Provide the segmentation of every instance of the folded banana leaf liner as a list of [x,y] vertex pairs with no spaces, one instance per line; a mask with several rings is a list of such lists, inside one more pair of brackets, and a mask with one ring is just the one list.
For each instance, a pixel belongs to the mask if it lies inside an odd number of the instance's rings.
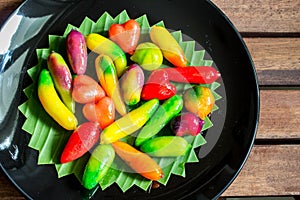
[[[85,166],[90,156],[90,151],[78,159],[68,163],[62,164],[59,161],[61,153],[71,133],[60,126],[47,114],[39,101],[37,93],[37,82],[40,71],[47,66],[47,58],[51,51],[55,51],[65,56],[65,43],[66,37],[72,29],[80,31],[84,36],[93,33],[107,34],[109,27],[114,23],[123,23],[130,19],[126,11],[124,10],[114,18],[106,12],[95,22],[86,17],[78,28],[69,24],[62,36],[54,35],[49,35],[49,48],[37,49],[36,52],[38,60],[38,64],[27,70],[32,80],[32,84],[23,90],[28,100],[19,106],[19,110],[25,115],[26,119],[22,128],[31,135],[28,146],[38,151],[38,165],[54,164],[57,171],[58,178],[73,174],[77,177],[78,181],[81,181]],[[179,176],[185,177],[185,164],[190,163],[199,162],[196,154],[194,150],[207,142],[201,133],[196,136],[183,136],[191,146],[191,147],[184,156],[163,158],[153,158],[163,169],[164,177],[158,181],[161,185],[166,185],[172,174]],[[103,178],[99,183],[102,190],[103,190],[116,183],[123,192],[125,192],[135,185],[146,191],[151,189],[152,181],[146,179],[136,173],[128,172],[127,170],[123,170],[124,166],[117,166],[120,161],[116,156],[116,160]],[[203,65],[210,66],[214,63],[210,60],[204,60],[205,50],[195,50],[195,41],[182,41],[182,35],[181,31],[173,31],[171,33],[181,46],[191,66],[199,66]],[[146,14],[135,19],[140,25],[142,34],[146,34],[150,27]],[[222,98],[215,90],[221,85],[216,82],[205,86],[211,89],[216,101]],[[206,116],[205,123],[202,128],[202,132],[213,126],[212,122]],[[192,87],[187,84],[176,84],[177,90],[183,90],[187,87]],[[171,128],[165,127],[160,134],[167,134],[171,135]],[[160,26],[164,26],[163,20],[154,25]],[[218,105],[214,105],[212,113],[218,109]],[[93,62],[91,61],[87,68],[93,68]],[[80,112],[81,107],[76,105],[77,109],[76,113]]]

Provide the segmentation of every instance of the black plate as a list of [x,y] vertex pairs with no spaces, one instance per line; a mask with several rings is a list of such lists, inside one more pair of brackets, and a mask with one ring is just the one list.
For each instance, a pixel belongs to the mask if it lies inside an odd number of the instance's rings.
[[[235,178],[240,171],[248,156],[253,144],[257,128],[259,111],[259,91],[254,66],[248,51],[240,35],[225,15],[214,5],[209,1],[187,0],[183,1],[175,0],[146,1],[134,0],[127,1],[111,0],[83,0],[79,1],[63,0],[28,0],[23,3],[11,16],[2,28],[0,34],[1,41],[0,48],[1,59],[0,68],[0,153],[1,168],[14,185],[29,199],[82,199],[92,197],[97,199],[215,199],[220,196]],[[22,90],[31,81],[25,71],[36,63],[35,48],[48,48],[48,34],[62,35],[68,23],[78,26],[86,15],[93,20],[97,19],[106,11],[114,17],[125,9],[132,19],[146,14],[151,25],[163,19],[168,28],[181,31],[198,42],[210,55],[222,74],[221,86],[217,91],[224,97],[217,102],[220,109],[212,115],[213,126],[206,135],[207,144],[201,148],[198,153],[200,159],[199,163],[187,165],[187,178],[181,178],[173,175],[166,187],[161,187],[148,193],[134,187],[124,194],[115,186],[111,187],[104,191],[97,190],[94,195],[83,190],[79,183],[73,175],[58,179],[54,165],[37,166],[37,152],[26,146],[31,136],[20,129],[24,121],[24,116],[18,112],[17,106],[26,100]]]

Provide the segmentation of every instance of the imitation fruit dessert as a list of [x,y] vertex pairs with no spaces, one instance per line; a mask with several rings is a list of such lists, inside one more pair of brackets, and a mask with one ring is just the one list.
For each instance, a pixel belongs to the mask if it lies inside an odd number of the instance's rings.
[[59,177],[74,174],[85,189],[92,189],[99,185],[103,190],[116,183],[124,193],[134,185],[144,190],[149,189],[154,181],[166,186],[171,174],[185,177],[185,163],[199,162],[194,150],[207,142],[201,133],[212,126],[209,116],[217,109],[216,101],[222,98],[214,91],[220,85],[217,81],[220,77],[219,71],[212,65],[212,61],[203,59],[205,50],[195,50],[195,41],[182,41],[182,33],[178,31],[169,31],[162,21],[150,26],[146,15],[133,19],[124,11],[114,18],[105,13],[95,22],[86,17],[79,28],[69,24],[62,36],[49,35],[49,48],[37,49],[38,64],[27,71],[34,82],[23,91],[29,99],[18,108],[27,117],[22,129],[32,135],[28,146],[39,151],[38,164],[54,164]]

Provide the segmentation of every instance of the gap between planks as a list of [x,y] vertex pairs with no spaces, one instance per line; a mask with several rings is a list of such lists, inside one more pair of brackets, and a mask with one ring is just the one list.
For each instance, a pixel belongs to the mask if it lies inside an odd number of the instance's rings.
[[300,38],[243,38],[248,48],[254,63],[258,78],[259,85],[268,86],[273,86],[271,85],[280,86],[300,86]]

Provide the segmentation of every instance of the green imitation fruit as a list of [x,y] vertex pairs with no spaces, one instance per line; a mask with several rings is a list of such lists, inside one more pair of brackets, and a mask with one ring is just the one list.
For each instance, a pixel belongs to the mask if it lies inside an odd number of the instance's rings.
[[144,152],[151,156],[160,157],[164,157],[181,156],[185,154],[186,152],[190,147],[190,146],[186,140],[182,137],[176,136],[161,136],[148,140],[141,145],[140,149]]
[[94,188],[105,175],[108,170],[113,162],[113,161],[115,157],[115,152],[112,146],[110,145],[106,145],[102,144],[104,145],[97,145],[97,146],[92,153],[90,158],[89,159],[85,168],[84,175],[83,173],[82,183],[85,188],[90,189]]
[[151,71],[152,70],[158,69],[162,64],[163,60],[163,56],[161,51],[159,47],[152,43],[148,42],[144,43],[142,43],[138,45],[136,49],[134,54],[130,57],[130,59],[140,65],[143,69]]
[[[203,66],[212,66],[212,61],[203,60],[205,52],[204,50],[196,51],[194,41],[183,41],[181,31],[169,32],[181,47],[189,62],[189,66],[185,65],[188,70],[172,70],[179,68],[164,59],[162,63],[152,61],[154,65],[148,69],[141,67],[141,71],[137,70],[131,71],[131,64],[138,65],[138,62],[130,59],[135,52],[136,48],[132,49],[128,52],[122,51],[118,44],[113,42],[108,37],[108,31],[112,24],[125,24],[130,18],[125,11],[114,18],[105,12],[96,22],[86,18],[78,28],[69,24],[62,36],[49,35],[49,48],[37,49],[38,64],[27,71],[33,81],[32,85],[24,90],[28,100],[18,108],[27,118],[22,128],[31,135],[29,146],[38,151],[38,164],[54,164],[59,178],[73,174],[82,184],[84,188],[91,189],[99,184],[102,190],[114,185],[119,187],[124,193],[135,185],[139,188],[146,191],[150,189],[153,179],[163,185],[167,184],[173,174],[185,177],[185,164],[199,161],[194,150],[204,144],[205,140],[201,133],[195,135],[185,132],[192,129],[179,120],[179,124],[184,126],[177,131],[176,137],[172,132],[171,120],[187,111],[186,107],[181,107],[176,115],[167,120],[169,115],[164,116],[165,109],[162,116],[163,125],[157,133],[151,136],[139,146],[135,146],[135,139],[148,122],[154,121],[155,115],[172,96],[179,96],[184,103],[183,95],[187,89],[191,87],[190,81],[185,82],[173,74],[184,74],[184,78],[189,77],[192,70],[190,67],[197,66],[203,71]],[[89,50],[94,51],[89,54],[89,59],[108,55],[112,64],[105,73],[98,69],[98,74],[104,75],[104,86],[100,84],[104,91],[104,95],[91,94],[88,98],[79,95],[88,93],[90,89],[95,87],[89,83],[85,84],[84,80],[79,81],[80,85],[76,90],[81,99],[85,100],[81,103],[76,101],[76,111],[72,123],[66,120],[65,127],[59,124],[71,113],[55,107],[52,102],[59,102],[61,98],[53,84],[52,79],[43,79],[38,83],[37,79],[40,74],[45,76],[45,62],[52,51],[58,52],[62,55],[66,55],[66,45],[67,37],[71,30],[76,30],[84,35]],[[96,142],[87,153],[68,163],[58,163],[63,147],[71,136],[71,129],[74,133],[85,121],[93,122],[100,127],[100,136],[94,138]],[[159,94],[156,98],[142,99],[138,100],[139,92],[133,93],[134,87],[128,83],[134,82],[137,88],[145,88],[146,83],[152,82],[149,78],[149,74],[161,74],[156,72],[165,68],[167,76],[165,82],[161,82],[160,76],[154,77],[154,82],[163,87],[159,91],[173,85],[172,95],[162,98]],[[126,111],[121,115],[118,110],[115,115],[103,117],[102,113],[107,113],[104,108],[111,104],[114,112],[115,104],[109,94],[112,87],[120,87],[120,99],[125,102]],[[150,28],[146,15],[144,15],[133,20],[140,25],[141,37],[137,45],[147,42],[151,43],[149,32]],[[154,173],[150,176],[143,176],[145,164],[141,161],[127,166],[124,161],[146,156],[148,161],[153,160],[158,164],[152,166]],[[96,69],[90,66],[94,60],[89,60],[89,64],[84,74],[92,78],[99,84],[102,79],[97,80]],[[203,85],[210,89],[216,100],[222,98],[214,90],[220,85],[216,82]],[[211,127],[212,123],[206,115],[202,131]],[[145,84],[133,79],[141,76],[140,72],[144,73]],[[141,54],[140,59],[145,63],[150,59]],[[57,121],[53,115],[59,113],[63,117]],[[138,173],[126,173],[130,166]],[[150,92],[144,92],[149,95],[156,90],[151,84]],[[175,150],[170,147],[174,143],[181,147]],[[71,70],[73,78],[81,76],[77,73]],[[123,157],[114,155],[116,148]],[[141,112],[137,112],[142,106],[148,106]],[[44,111],[51,107],[51,115]],[[161,21],[154,26],[165,26]],[[38,88],[40,101],[34,88]],[[211,113],[219,108],[214,105]],[[136,152],[135,156],[131,157],[131,152]],[[104,110],[99,116],[98,110]],[[167,137],[173,137],[171,143]],[[78,91],[86,88],[85,92]],[[159,37],[159,30],[155,35]],[[127,41],[132,37],[125,37]],[[123,78],[127,83],[123,85]],[[58,105],[62,105],[67,109],[62,102]],[[185,140],[188,144],[185,149]],[[150,56],[155,54],[148,52]],[[127,71],[130,76],[126,77]],[[71,85],[74,87],[74,80]],[[202,83],[192,83],[196,85]],[[79,125],[76,119],[78,117]]]
[[164,102],[153,115],[143,128],[142,128],[137,137],[135,141],[135,146],[140,146],[141,144],[155,135],[174,117],[182,110],[183,106],[183,100],[181,96],[179,95],[174,95],[174,96],[164,101]]
[[141,128],[151,117],[159,105],[159,101],[157,99],[153,99],[149,101],[148,101],[137,108],[133,110],[124,116],[120,118],[110,125],[103,130],[101,134],[101,143],[106,144],[112,143],[117,141],[133,133]]

